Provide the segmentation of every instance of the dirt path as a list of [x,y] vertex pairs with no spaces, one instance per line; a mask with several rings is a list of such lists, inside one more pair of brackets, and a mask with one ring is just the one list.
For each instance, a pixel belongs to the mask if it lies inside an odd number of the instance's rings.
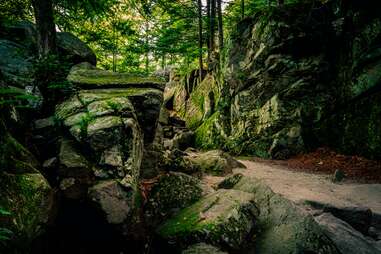
[[[368,184],[344,183],[336,184],[331,181],[329,175],[317,175],[291,171],[282,166],[276,165],[272,165],[262,162],[258,162],[243,160],[241,162],[246,165],[247,169],[235,169],[233,173],[241,173],[246,176],[253,177],[264,180],[274,192],[278,193],[295,202],[302,204],[306,201],[313,201],[338,207],[354,206],[369,207],[375,213],[381,216],[381,184]],[[222,178],[211,177],[207,177],[207,181],[210,183],[218,182]]]

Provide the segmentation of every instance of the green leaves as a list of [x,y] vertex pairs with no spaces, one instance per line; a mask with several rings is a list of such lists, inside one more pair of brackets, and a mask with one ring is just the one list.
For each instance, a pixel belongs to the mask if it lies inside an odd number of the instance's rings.
[[[6,228],[2,227],[0,227],[0,245],[5,245],[6,241],[9,241],[11,238],[13,234],[14,233],[10,230]],[[6,217],[10,216],[11,214],[10,212],[0,207],[0,219]]]

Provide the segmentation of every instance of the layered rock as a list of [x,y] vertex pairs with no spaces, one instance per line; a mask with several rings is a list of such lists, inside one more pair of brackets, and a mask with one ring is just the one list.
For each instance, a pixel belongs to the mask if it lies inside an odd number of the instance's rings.
[[56,107],[56,116],[62,123],[69,135],[69,140],[61,141],[60,164],[61,189],[71,198],[87,198],[93,201],[104,214],[107,221],[112,224],[122,224],[127,223],[135,208],[135,202],[139,195],[138,186],[142,161],[145,147],[152,144],[162,102],[161,80],[121,74],[100,70],[87,63],[83,63],[73,67],[68,78],[78,90],[72,96]]

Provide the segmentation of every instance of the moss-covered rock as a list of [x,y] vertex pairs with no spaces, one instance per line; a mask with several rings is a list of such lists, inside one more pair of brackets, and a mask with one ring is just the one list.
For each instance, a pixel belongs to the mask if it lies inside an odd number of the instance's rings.
[[160,177],[151,190],[146,208],[147,212],[146,213],[147,218],[154,224],[158,222],[162,222],[162,220],[175,212],[192,204],[201,198],[203,194],[203,188],[200,180],[196,178],[183,173],[175,172],[171,172],[168,174]]
[[[54,192],[47,181],[41,174],[36,172],[30,173],[15,174],[0,172],[0,208],[10,212],[9,220],[3,218],[0,222],[0,228],[9,228],[14,234],[9,244],[9,249],[3,253],[12,253],[18,250],[23,251],[27,250],[32,241],[42,234],[53,217],[54,196]],[[0,249],[5,246],[0,246]]]
[[82,63],[73,67],[70,72],[68,76],[68,81],[72,82],[82,89],[101,88],[108,88],[139,87],[153,87],[159,89],[164,90],[164,82],[162,79],[155,77],[147,77],[129,74],[112,72],[104,70],[98,69],[87,63]]
[[293,253],[317,253],[322,254],[339,253],[331,240],[325,235],[323,231],[308,212],[297,206],[282,196],[273,192],[268,186],[261,181],[254,178],[242,177],[237,184],[234,185],[233,189],[253,194],[255,202],[260,211],[257,220],[257,226],[259,230],[256,235],[254,248],[256,253],[270,253],[274,254]]
[[213,150],[205,152],[200,152],[188,150],[186,153],[185,160],[191,161],[189,162],[194,165],[195,168],[200,168],[201,172],[208,174],[219,176],[225,175],[232,172],[233,168],[246,168],[243,164],[236,160],[228,154],[222,151],[218,150]]
[[161,237],[169,241],[182,245],[203,241],[208,243],[226,246],[233,249],[239,249],[243,247],[253,231],[255,227],[255,223],[258,212],[257,208],[253,201],[254,195],[246,192],[234,190],[220,190],[204,197],[194,204],[184,209],[158,227],[157,232]]

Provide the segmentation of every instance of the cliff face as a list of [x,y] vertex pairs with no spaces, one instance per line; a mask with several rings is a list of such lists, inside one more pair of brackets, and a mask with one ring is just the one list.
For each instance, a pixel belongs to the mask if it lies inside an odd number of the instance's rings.
[[[228,47],[225,65],[221,72],[221,81],[210,89],[219,99],[216,109],[210,118],[204,116],[202,125],[196,128],[196,143],[205,148],[223,146],[228,150],[241,154],[255,154],[263,157],[284,158],[317,146],[329,145],[345,153],[359,154],[372,158],[380,158],[379,150],[381,146],[381,91],[381,20],[376,11],[377,7],[373,1],[350,1],[343,4],[333,0],[322,3],[299,3],[279,9],[264,10],[238,24],[236,32],[231,37]],[[199,108],[205,108],[206,99]],[[197,93],[197,87],[192,92]],[[219,89],[216,94],[215,87]]]

